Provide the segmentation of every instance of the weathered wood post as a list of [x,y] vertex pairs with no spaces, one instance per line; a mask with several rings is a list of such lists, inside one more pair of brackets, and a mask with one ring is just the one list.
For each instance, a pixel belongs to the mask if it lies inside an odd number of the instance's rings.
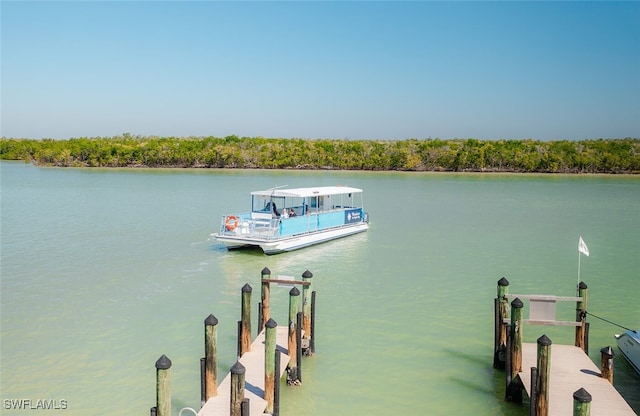
[[575,333],[575,346],[576,346],[582,349],[586,352],[585,334],[586,334],[587,296],[587,286],[584,282],[580,282],[578,286],[578,296],[582,298],[582,301],[577,301],[576,308],[576,322],[581,322],[581,326],[576,326]]
[[272,416],[279,416],[280,400],[280,377],[281,355],[281,351],[278,349],[276,349],[275,356],[275,366],[277,373],[274,386],[274,400],[273,411]]
[[200,360],[200,377],[201,399],[201,408],[206,402],[206,379],[205,381],[206,375],[206,357],[202,357]]
[[580,388],[580,389],[573,393],[574,402],[573,405],[573,416],[590,416],[590,404],[592,400],[592,396],[584,388]]
[[309,283],[302,286],[302,309],[303,317],[302,328],[304,332],[303,336],[305,340],[305,355],[310,355],[309,346],[309,341],[311,337],[311,292],[312,294],[311,285],[311,281],[313,274],[307,269],[302,275],[302,279],[303,283]]
[[244,398],[241,403],[241,416],[250,416],[250,399],[248,398]]
[[263,329],[267,322],[270,318],[270,313],[269,309],[270,305],[270,283],[264,279],[270,279],[271,271],[266,267],[262,270],[261,275],[261,313],[262,321],[261,326]]
[[607,379],[613,385],[614,367],[614,352],[610,346],[606,346],[600,350],[601,354],[601,364],[600,368],[601,372],[601,377]]
[[495,314],[494,319],[494,359],[493,368],[504,368],[505,364],[505,352],[507,335],[504,320],[509,317],[508,302],[505,296],[509,291],[509,281],[503,276],[497,283],[497,296],[494,302],[494,310]]
[[251,349],[251,295],[252,289],[249,284],[245,284],[241,290],[242,294],[241,323],[242,321],[241,346],[241,356],[250,351]]
[[276,344],[276,330],[277,324],[273,319],[269,319],[265,325],[265,370],[264,398],[267,403],[266,406],[265,413],[273,414],[274,399],[275,393],[275,388],[276,374],[279,374],[279,370],[275,366]]
[[530,367],[531,372],[530,375],[530,397],[529,416],[536,416],[536,408],[537,394],[536,387],[537,381],[538,371],[537,367]]
[[522,368],[522,313],[523,303],[519,298],[515,298],[511,304],[511,323],[509,326],[510,333],[508,337],[508,359],[507,370],[509,374],[506,392],[507,400],[518,403],[522,403],[522,385],[517,377]]
[[512,367],[511,344],[512,341],[511,336],[511,323],[505,324],[507,332],[506,344],[505,349],[505,380],[506,384],[505,393],[505,398],[508,402],[512,400],[511,394],[512,372]]
[[205,393],[204,397],[205,403],[209,398],[217,396],[217,329],[218,319],[211,313],[204,321],[205,343],[205,389],[204,387]]
[[238,361],[230,368],[231,378],[230,409],[230,416],[241,416],[242,412],[242,404],[244,397],[245,376],[246,368]]
[[290,357],[288,368],[288,373],[287,382],[289,385],[296,384],[298,379],[297,370],[298,365],[297,360],[297,345],[296,338],[297,316],[299,302],[298,297],[300,294],[299,290],[294,286],[289,293],[289,310],[288,333],[288,354]]
[[316,295],[315,289],[311,294],[311,326],[310,343],[309,347],[310,355],[315,355],[315,315],[316,307],[315,309],[316,301],[315,303]]
[[538,375],[536,385],[536,416],[548,416],[549,390],[551,351],[551,340],[546,335],[542,335],[537,341],[537,361]]
[[170,378],[170,368],[172,364],[170,359],[164,354],[155,362],[156,372],[156,414],[159,416],[171,416],[171,401]]
[[302,311],[296,314],[296,360],[298,369],[297,370],[297,384],[302,384],[302,369],[303,365],[302,358],[302,337],[303,315]]
[[522,369],[522,315],[523,303],[519,298],[515,298],[511,303],[511,349],[510,353],[512,358],[511,369],[511,376],[513,380]]

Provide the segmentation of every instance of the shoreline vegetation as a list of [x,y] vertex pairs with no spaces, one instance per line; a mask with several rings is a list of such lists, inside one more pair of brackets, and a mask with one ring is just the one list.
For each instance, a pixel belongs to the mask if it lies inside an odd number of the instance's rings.
[[640,138],[582,140],[578,141],[562,140],[550,141],[528,140],[426,139],[387,140],[359,140],[240,137],[233,135],[222,138],[210,137],[172,137],[136,136],[126,133],[115,137],[75,138],[63,140],[1,138],[0,143],[0,160],[21,160],[41,166],[72,167],[187,168],[220,168],[328,170],[408,171],[459,172],[569,173],[640,174]]

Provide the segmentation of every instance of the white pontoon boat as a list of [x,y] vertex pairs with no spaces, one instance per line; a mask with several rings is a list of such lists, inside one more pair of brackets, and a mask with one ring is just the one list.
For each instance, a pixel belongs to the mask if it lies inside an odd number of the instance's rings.
[[325,186],[316,188],[274,189],[251,192],[251,212],[229,214],[222,217],[220,231],[213,236],[230,249],[251,246],[258,246],[267,254],[274,254],[293,250],[366,231],[369,227],[367,214],[363,209],[363,190],[345,186]]

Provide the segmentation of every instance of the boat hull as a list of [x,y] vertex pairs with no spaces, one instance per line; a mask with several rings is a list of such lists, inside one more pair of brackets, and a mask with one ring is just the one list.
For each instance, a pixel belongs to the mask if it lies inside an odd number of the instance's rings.
[[615,336],[617,340],[618,347],[625,359],[629,362],[636,372],[640,375],[640,334],[631,330],[627,330],[626,332]]
[[242,237],[242,235],[234,236],[215,234],[216,240],[224,244],[229,249],[233,249],[256,246],[261,248],[265,254],[271,255],[291,251],[359,233],[367,231],[369,225],[365,221],[347,226],[280,238],[274,239],[254,239]]

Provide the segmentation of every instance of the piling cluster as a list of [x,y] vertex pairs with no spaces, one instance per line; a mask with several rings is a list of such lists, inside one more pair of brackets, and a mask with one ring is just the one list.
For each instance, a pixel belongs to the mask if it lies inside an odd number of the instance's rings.
[[[288,385],[302,385],[302,356],[310,356],[315,354],[315,302],[316,292],[311,289],[311,281],[313,274],[307,270],[302,275],[302,280],[291,280],[271,279],[271,271],[265,267],[261,273],[261,300],[258,304],[258,335],[264,334],[264,387],[263,394],[266,405],[264,412],[275,416],[279,414],[281,351],[277,347],[276,337],[277,323],[270,315],[270,283],[282,283],[295,286],[289,291],[289,311],[287,331],[287,353],[290,358],[286,369]],[[249,398],[245,398],[245,375],[247,370],[240,360],[243,355],[251,351],[251,301],[252,287],[246,283],[241,290],[241,318],[238,322],[237,353],[238,360],[230,369],[231,392],[229,398],[230,416],[249,416],[250,410]],[[204,342],[205,356],[200,359],[201,379],[201,406],[218,395],[217,369],[218,363],[217,331],[218,319],[211,313],[204,321]],[[151,416],[171,416],[170,374],[171,362],[164,353],[156,363],[156,405],[150,409]],[[300,301],[300,291],[295,285],[302,285],[302,305]],[[195,414],[200,414],[190,408],[185,407]]]
[[[494,301],[494,349],[493,368],[504,369],[506,382],[505,397],[506,401],[522,402],[522,391],[524,387],[518,373],[522,372],[522,344],[523,340],[522,331],[524,321],[522,315],[522,309],[524,305],[520,298],[516,296],[509,304],[509,281],[503,277],[497,283],[497,296]],[[537,340],[537,359],[536,366],[531,368],[530,416],[549,416],[549,385],[552,341],[545,335],[541,335]],[[588,355],[588,336],[589,324],[586,320],[587,312],[587,286],[584,282],[580,282],[577,287],[578,295],[575,299],[576,303],[575,344]],[[573,393],[574,406],[573,416],[589,416],[592,397],[583,387]],[[609,346],[601,349],[601,377],[606,379],[613,384],[613,349]],[[553,325],[555,322],[545,322],[546,325]],[[566,321],[556,323],[566,325]],[[536,298],[532,294],[531,299]]]

